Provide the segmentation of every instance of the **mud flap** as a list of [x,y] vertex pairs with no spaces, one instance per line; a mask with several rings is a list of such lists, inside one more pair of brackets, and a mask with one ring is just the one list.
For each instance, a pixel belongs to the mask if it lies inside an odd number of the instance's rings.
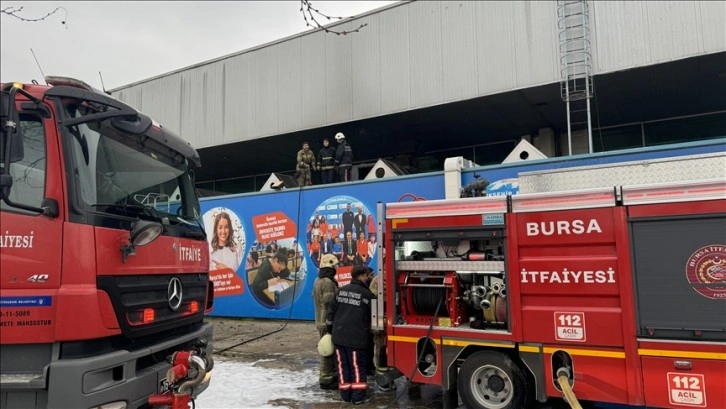
[[376,374],[376,382],[381,385],[385,385],[393,382],[397,379],[405,375],[395,368],[391,368],[391,369],[385,372],[380,373]]
[[534,396],[537,401],[542,402],[547,402],[547,397],[545,380],[544,357],[541,344],[533,344],[523,343],[519,345],[519,356],[529,372],[529,376],[534,380]]

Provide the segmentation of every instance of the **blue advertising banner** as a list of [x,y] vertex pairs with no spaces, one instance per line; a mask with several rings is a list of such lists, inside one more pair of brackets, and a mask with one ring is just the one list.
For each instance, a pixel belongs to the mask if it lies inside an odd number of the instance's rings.
[[[210,275],[215,284],[215,300],[212,314],[217,316],[314,320],[314,310],[311,294],[322,254],[333,254],[338,258],[337,279],[342,286],[350,281],[350,272],[355,264],[364,264],[374,267],[380,254],[376,254],[377,228],[376,202],[389,203],[420,198],[429,200],[444,199],[444,173],[438,172],[385,179],[344,183],[273,192],[263,192],[203,199],[201,205],[210,248]],[[486,191],[488,196],[514,194],[519,192],[518,176],[520,172],[555,169],[726,151],[724,138],[715,140],[548,159],[466,169],[462,173],[462,185],[467,185],[478,177],[490,181]],[[489,218],[482,223],[497,224],[500,220]]]
[[274,192],[264,192],[203,199],[201,203],[204,223],[210,247],[210,276],[215,284],[214,316],[314,320],[314,308],[311,296],[321,257],[325,254],[334,254],[340,261],[337,269],[337,280],[341,286],[349,283],[352,267],[359,264],[375,267],[377,259],[377,202],[386,203],[422,199],[431,200],[444,198],[444,178],[442,172],[385,179],[318,186]]

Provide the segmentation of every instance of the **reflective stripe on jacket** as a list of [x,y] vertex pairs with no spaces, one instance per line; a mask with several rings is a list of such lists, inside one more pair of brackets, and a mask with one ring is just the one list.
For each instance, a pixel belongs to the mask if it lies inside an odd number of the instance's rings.
[[326,170],[333,169],[335,164],[335,158],[336,150],[331,146],[327,147],[320,148],[318,159],[319,159],[318,163],[318,167],[322,170]]

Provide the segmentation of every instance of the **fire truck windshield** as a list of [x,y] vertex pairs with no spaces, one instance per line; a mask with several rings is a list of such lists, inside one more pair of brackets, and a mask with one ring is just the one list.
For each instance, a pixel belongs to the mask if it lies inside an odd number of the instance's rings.
[[[127,133],[112,125],[112,118],[100,121],[84,122],[67,127],[68,143],[73,166],[75,193],[79,205],[97,213],[110,214],[134,218],[142,218],[175,224],[185,224],[187,228],[202,230],[198,220],[200,214],[189,163],[183,155],[149,137],[150,129],[141,135]],[[82,104],[65,105],[66,112],[70,118],[78,118],[87,114],[90,109]]]

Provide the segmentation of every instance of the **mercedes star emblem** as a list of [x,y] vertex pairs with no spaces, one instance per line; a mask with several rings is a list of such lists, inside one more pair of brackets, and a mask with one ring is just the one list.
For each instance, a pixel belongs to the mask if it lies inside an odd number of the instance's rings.
[[172,311],[177,311],[181,305],[182,302],[183,292],[182,284],[180,279],[174,276],[169,282],[167,296],[168,294],[168,304]]

